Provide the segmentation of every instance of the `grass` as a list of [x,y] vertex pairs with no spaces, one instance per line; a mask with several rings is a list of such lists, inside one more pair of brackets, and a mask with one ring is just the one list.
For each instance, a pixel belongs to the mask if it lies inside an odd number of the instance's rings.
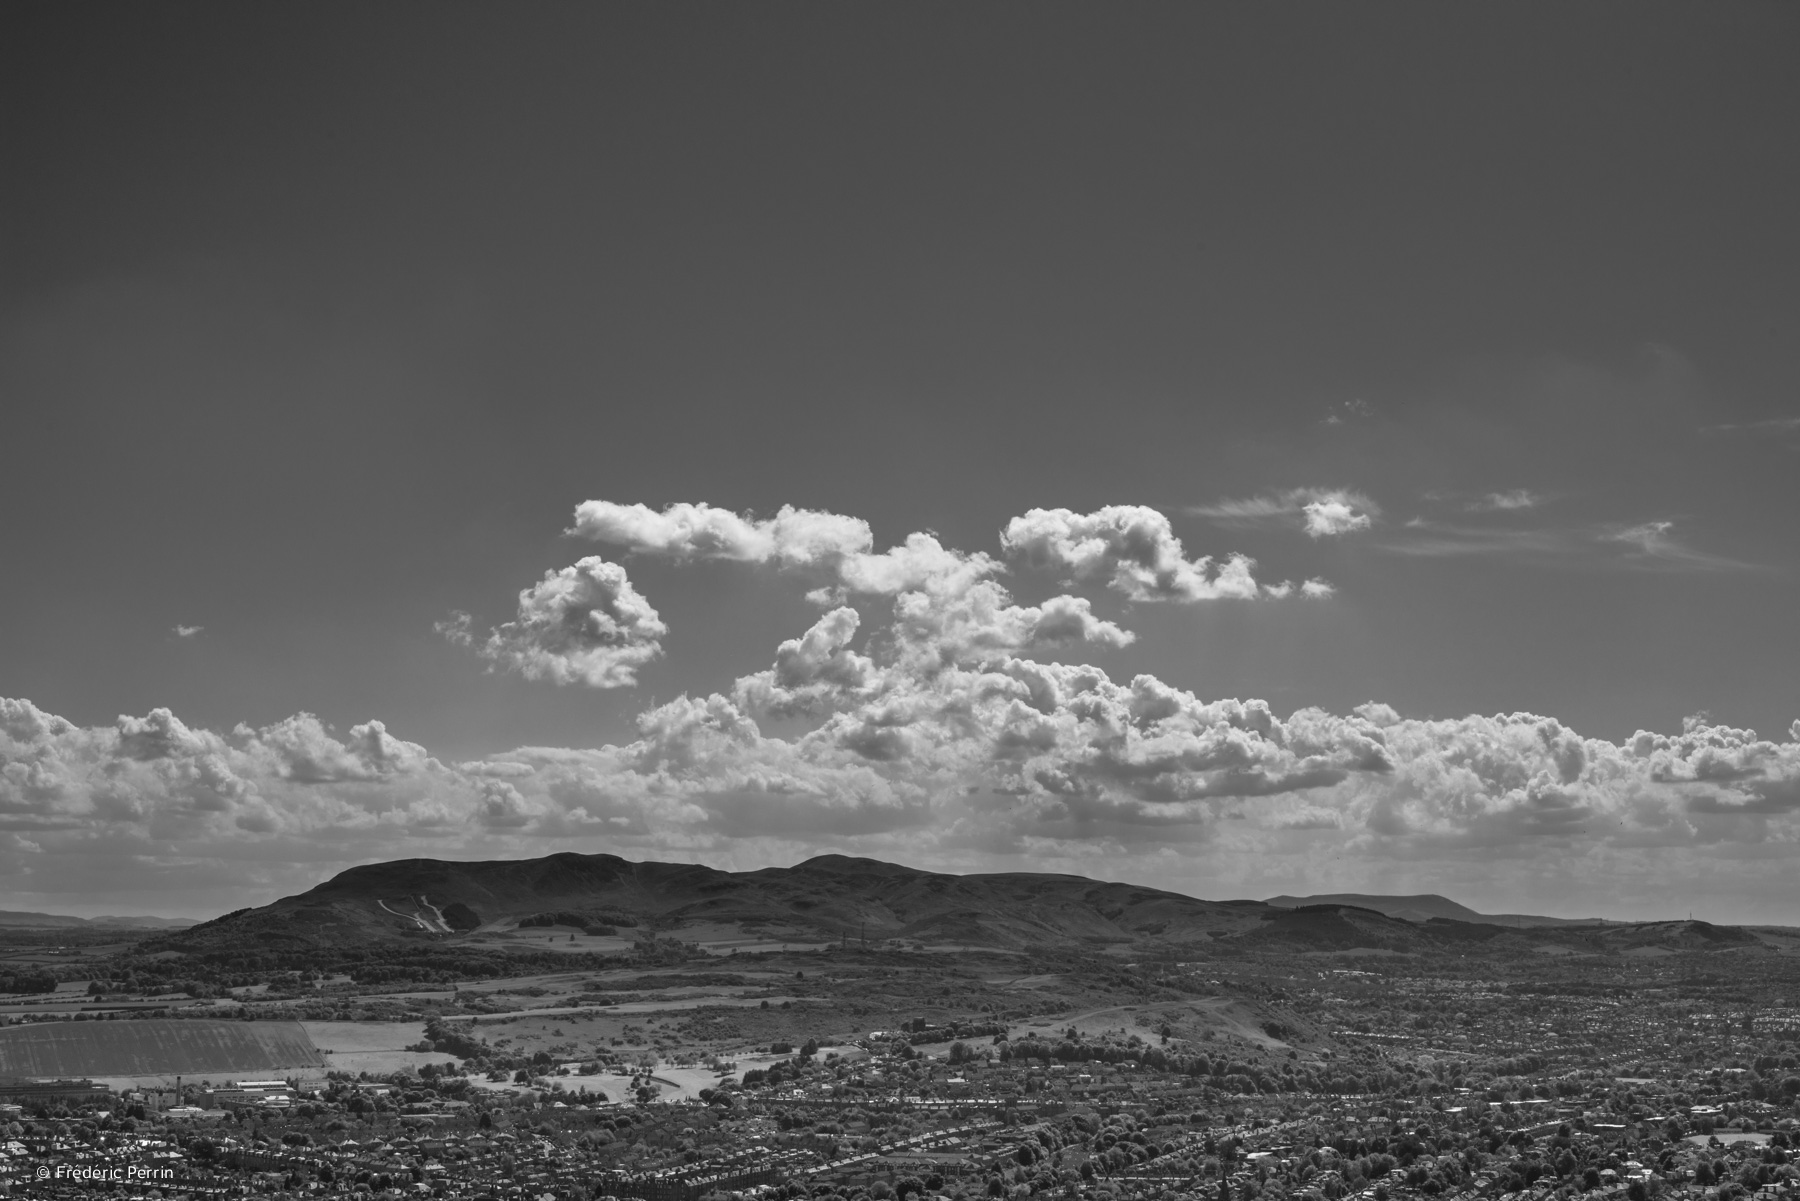
[[178,1073],[191,1076],[203,1073],[248,1075],[299,1068],[323,1068],[327,1062],[298,1021],[263,1021],[153,1020],[36,1023],[0,1029],[0,1076],[43,1077],[146,1076]]

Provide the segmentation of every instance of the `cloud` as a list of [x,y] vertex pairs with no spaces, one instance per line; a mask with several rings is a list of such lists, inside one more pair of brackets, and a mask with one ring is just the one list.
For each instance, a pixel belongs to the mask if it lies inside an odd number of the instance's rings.
[[[1282,717],[1260,700],[1205,700],[1146,674],[1116,682],[1098,667],[984,653],[964,664],[854,648],[859,619],[840,608],[777,650],[776,663],[722,695],[679,698],[641,713],[634,740],[592,749],[524,748],[449,767],[371,722],[338,736],[309,715],[223,734],[189,727],[165,710],[85,729],[17,700],[0,701],[0,834],[0,869],[84,864],[104,845],[138,863],[289,863],[303,879],[323,865],[424,853],[455,857],[591,848],[645,856],[780,859],[831,847],[947,865],[1012,854],[1064,865],[1111,863],[1106,874],[1148,877],[1178,861],[1224,868],[1250,854],[1268,876],[1322,862],[1387,876],[1422,862],[1576,879],[1604,864],[1615,882],[1674,863],[1699,876],[1752,855],[1791,872],[1800,853],[1800,730],[1780,741],[1697,718],[1672,735],[1642,732],[1620,744],[1582,736],[1552,718],[1526,713],[1416,720],[1374,703],[1343,715],[1307,707]],[[767,701],[805,694],[806,727],[783,736],[765,729]]]
[[1261,590],[1253,577],[1254,560],[1242,555],[1231,555],[1220,564],[1205,556],[1190,561],[1164,513],[1142,506],[1109,506],[1085,515],[1065,509],[1035,509],[1011,520],[1000,535],[1005,553],[1034,567],[1052,570],[1077,581],[1098,580],[1135,601],[1195,602],[1223,598],[1255,598]]
[[626,551],[660,555],[683,560],[720,559],[791,566],[819,563],[869,551],[873,536],[865,520],[784,505],[773,518],[759,520],[701,503],[674,503],[659,513],[644,505],[591,500],[577,506],[574,525],[567,533],[623,547]]
[[[309,714],[221,733],[188,725],[165,708],[85,728],[21,700],[0,701],[0,870],[20,892],[80,888],[90,897],[149,879],[211,879],[226,887],[296,890],[351,862],[429,854],[452,858],[542,854],[553,847],[747,864],[788,861],[831,848],[951,868],[1030,866],[1130,876],[1218,896],[1279,879],[1365,887],[1444,870],[1487,881],[1564,880],[1569,889],[1630,886],[1655,899],[1657,879],[1718,879],[1721,864],[1771,883],[1800,856],[1800,721],[1779,741],[1696,717],[1675,734],[1640,733],[1622,743],[1585,737],[1549,717],[1520,713],[1440,719],[1407,717],[1374,702],[1343,714],[1310,707],[1279,715],[1263,700],[1209,699],[1145,673],[1117,680],[1099,664],[1056,660],[1069,647],[1091,654],[1128,646],[1134,635],[1075,594],[1020,605],[996,576],[1001,564],[919,533],[880,555],[862,545],[767,554],[829,578],[858,604],[834,604],[774,650],[770,664],[703,696],[683,696],[640,712],[632,738],[594,748],[525,747],[449,765],[372,720],[341,733]],[[589,557],[520,592],[517,617],[479,638],[467,616],[444,624],[446,634],[504,668],[551,681],[615,687],[658,653],[667,628],[617,565]],[[1324,580],[1258,587],[1248,567],[1189,558],[1160,512],[1118,506],[1090,514],[1034,509],[1001,534],[1006,553],[1142,600],[1264,595],[1329,596]],[[1671,529],[1653,523],[1617,545],[1660,553]]]
[[1219,501],[1211,505],[1193,507],[1190,512],[1226,525],[1292,524],[1314,538],[1339,536],[1369,528],[1381,509],[1371,498],[1355,490],[1332,488],[1298,488],[1275,494]]
[[[1376,544],[1378,550],[1410,557],[1508,556],[1603,570],[1720,571],[1758,570],[1756,564],[1695,550],[1674,536],[1675,522],[1662,520],[1624,526],[1596,527],[1591,525],[1536,529],[1448,523],[1415,518],[1402,525],[1395,535]],[[1615,553],[1596,553],[1597,548],[1611,548]]]
[[1800,416],[1787,416],[1740,423],[1723,423],[1702,427],[1702,433],[1732,433],[1739,432],[1762,433],[1791,433],[1800,432]]
[[[918,591],[939,595],[963,595],[1006,567],[986,552],[966,552],[944,546],[931,532],[913,532],[902,544],[875,553],[869,525],[859,519],[784,506],[773,519],[760,520],[703,504],[673,503],[660,513],[642,505],[589,500],[578,506],[570,533],[677,560],[726,559],[822,574],[827,582],[807,594],[816,603],[832,608],[854,595],[897,595]],[[1198,601],[1226,597],[1254,597],[1263,591],[1252,577],[1254,561],[1243,555],[1189,560],[1164,514],[1144,506],[1110,506],[1084,516],[1065,509],[1035,509],[1010,521],[1000,537],[1004,554],[1084,580],[1099,579],[1134,600]],[[1346,496],[1367,507],[1370,503],[1345,492],[1309,492],[1303,519],[1316,536],[1366,527],[1369,518],[1348,508]],[[1293,590],[1275,586],[1274,596]]]
[[1345,500],[1313,500],[1303,505],[1305,533],[1315,538],[1341,535],[1355,531],[1369,528],[1373,519],[1366,513],[1358,513]]
[[837,569],[844,588],[854,592],[889,595],[918,590],[939,594],[964,592],[980,580],[1004,569],[999,562],[982,552],[970,554],[943,547],[933,535],[914,532],[903,544],[878,554],[851,553],[838,560]]
[[191,639],[203,632],[204,627],[199,625],[190,625],[178,624],[170,631],[179,639]]
[[1492,492],[1470,503],[1467,507],[1473,511],[1487,511],[1506,512],[1524,510],[1535,508],[1544,503],[1544,498],[1528,489],[1517,489],[1505,492]]
[[1674,523],[1667,521],[1654,521],[1626,528],[1605,536],[1607,540],[1632,545],[1645,555],[1663,555],[1668,553],[1675,544],[1668,534]]
[[[899,545],[874,553],[868,524],[854,518],[784,506],[773,519],[760,520],[703,504],[673,503],[659,513],[641,505],[588,500],[579,506],[570,532],[682,561],[709,558],[771,564],[828,581],[806,594],[840,623],[842,606],[853,597],[893,597],[895,620],[886,637],[899,651],[922,661],[961,663],[992,655],[1079,644],[1119,648],[1133,641],[1133,634],[1095,615],[1088,599],[1059,595],[1033,607],[1016,606],[1007,590],[991,578],[1006,568],[991,555],[945,547],[933,533],[915,531]],[[479,637],[472,616],[459,611],[434,626],[447,639],[531,680],[605,688],[633,686],[638,668],[660,655],[667,626],[618,565],[590,556],[520,593],[517,617]],[[1334,589],[1322,580],[1259,586],[1252,577],[1253,561],[1237,554],[1216,565],[1208,558],[1189,561],[1163,513],[1144,507],[1115,506],[1087,515],[1040,508],[1012,521],[1001,535],[1004,551],[1083,579],[1097,576],[1132,599],[1194,601],[1224,597],[1330,596]],[[809,692],[774,687],[764,699],[771,712],[805,710]],[[1328,523],[1347,519],[1327,511],[1317,518]],[[784,644],[784,653],[801,655],[805,647]],[[826,639],[823,626],[807,637]]]
[[1599,541],[1626,545],[1632,549],[1624,561],[1629,565],[1667,570],[1718,571],[1753,570],[1757,565],[1696,550],[1686,545],[1672,534],[1676,523],[1666,520],[1658,520],[1610,530],[1599,535]]
[[1374,417],[1374,410],[1366,401],[1359,399],[1352,399],[1333,406],[1321,423],[1328,426],[1342,426],[1347,424],[1364,422]]
[[[1373,702],[1346,714],[1307,707],[1282,716],[1261,700],[1206,699],[1147,674],[1116,681],[1101,666],[1037,658],[1061,645],[1122,646],[1131,636],[1072,595],[1019,606],[996,581],[979,576],[964,587],[898,592],[880,621],[840,605],[776,648],[771,665],[710,696],[683,696],[640,713],[632,740],[594,748],[527,747],[449,766],[373,721],[338,734],[310,714],[222,733],[191,727],[165,709],[86,729],[22,700],[0,701],[0,836],[0,872],[25,873],[17,889],[74,886],[104,894],[100,864],[130,863],[128,876],[203,868],[222,879],[283,881],[289,892],[348,862],[426,854],[454,857],[542,854],[550,848],[603,849],[634,855],[770,863],[833,847],[948,867],[991,865],[998,860],[1178,883],[1189,875],[1215,882],[1194,890],[1218,895],[1248,861],[1267,879],[1331,876],[1346,884],[1447,863],[1474,877],[1625,883],[1678,869],[1697,880],[1748,855],[1791,871],[1800,855],[1800,721],[1779,741],[1696,717],[1675,734],[1640,733],[1621,744],[1582,736],[1552,718],[1522,713],[1420,720]],[[551,575],[521,598],[521,619],[498,637],[496,654],[578,658],[594,648],[538,632],[625,594],[624,578],[597,559]]]
[[703,504],[675,503],[658,513],[641,504],[625,505],[604,501],[588,501],[578,506],[570,533],[621,546],[628,551],[661,555],[681,560],[720,559],[793,568],[823,568],[836,578],[834,584],[818,591],[817,599],[828,603],[848,592],[891,595],[910,590],[957,591],[1003,568],[991,556],[945,548],[931,533],[913,533],[900,545],[875,554],[869,524],[857,518],[784,506],[772,519],[760,520]]
[[1321,579],[1313,578],[1296,585],[1288,580],[1278,584],[1265,586],[1265,593],[1273,598],[1280,599],[1297,593],[1304,597],[1314,599],[1326,599],[1336,594],[1336,588],[1328,582]]
[[669,631],[655,609],[631,584],[623,568],[597,557],[588,557],[560,571],[548,572],[538,584],[519,593],[516,619],[494,628],[483,640],[476,637],[469,614],[458,613],[434,627],[453,643],[472,649],[498,667],[515,671],[527,679],[602,689],[634,686],[637,670],[663,653],[660,641]]
[[1591,540],[1580,530],[1498,528],[1447,523],[1415,518],[1405,523],[1398,535],[1377,543],[1375,548],[1391,553],[1415,557],[1449,557],[1483,555],[1502,555],[1544,557],[1563,557],[1576,555],[1591,548]]

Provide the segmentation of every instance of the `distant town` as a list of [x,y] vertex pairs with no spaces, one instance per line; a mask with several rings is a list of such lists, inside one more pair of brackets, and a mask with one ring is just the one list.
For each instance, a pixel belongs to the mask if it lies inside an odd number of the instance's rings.
[[1800,1102],[1800,958],[1736,940],[1636,954],[1419,955],[1351,948],[1126,959],[1119,948],[916,949],[896,939],[753,949],[649,938],[625,954],[588,952],[576,927],[524,924],[511,975],[424,980],[398,954],[363,971],[260,970],[256,956],[182,958],[185,980],[99,973],[179,960],[144,934],[14,932],[8,961],[16,990],[0,1006],[0,1185],[17,1197],[409,1196],[501,1201],[802,1199],[861,1201],[1050,1197],[1079,1201],[1313,1201],[1487,1198],[1765,1199],[1800,1196],[1795,1144]]
[[1063,1201],[1570,1201],[1572,1197],[1775,1201],[1800,1189],[1800,930],[1484,916],[1441,897],[1337,897],[1215,901],[1063,875],[950,875],[834,856],[747,874],[561,852],[535,861],[369,863],[300,895],[191,926],[5,926],[0,935],[0,1186],[21,1197],[416,1196],[472,1201],[908,1201],[1059,1198]]

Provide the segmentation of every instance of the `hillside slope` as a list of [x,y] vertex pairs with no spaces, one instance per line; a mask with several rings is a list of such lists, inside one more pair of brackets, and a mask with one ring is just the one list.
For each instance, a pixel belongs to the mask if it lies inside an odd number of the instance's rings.
[[1284,895],[1269,898],[1266,904],[1286,909],[1323,905],[1349,906],[1371,910],[1399,920],[1423,924],[1434,919],[1511,927],[1543,927],[1597,925],[1602,924],[1601,919],[1573,919],[1521,914],[1485,915],[1437,894],[1396,895],[1338,893],[1299,897]]
[[139,929],[148,930],[181,929],[194,925],[194,921],[150,916],[103,916],[92,918],[24,911],[0,910],[0,928],[63,929]]
[[1057,949],[1131,947],[1199,950],[1209,944],[1275,952],[1481,953],[1528,955],[1551,944],[1577,954],[1613,955],[1760,948],[1763,942],[1741,930],[1695,922],[1631,924],[1485,917],[1440,896],[1339,896],[1215,902],[1154,888],[1048,873],[949,874],[830,854],[789,866],[734,873],[692,864],[629,861],[614,855],[561,853],[537,859],[467,862],[415,859],[366,865],[345,871],[307,892],[156,938],[148,947],[195,952],[255,949],[278,952],[506,935],[523,927],[582,928],[605,935],[718,938],[720,930],[796,942],[900,939],[927,945]]
[[196,947],[248,940],[265,946],[314,945],[511,928],[538,917],[676,934],[695,923],[775,926],[818,938],[899,938],[1008,947],[1055,943],[1109,944],[1153,937],[1183,941],[1238,933],[1269,909],[1257,902],[1214,903],[1161,890],[1064,875],[1021,873],[952,875],[830,854],[790,867],[735,873],[689,864],[629,861],[616,856],[562,853],[535,860],[466,862],[415,859],[355,867],[300,895],[225,916],[170,937],[169,944]]

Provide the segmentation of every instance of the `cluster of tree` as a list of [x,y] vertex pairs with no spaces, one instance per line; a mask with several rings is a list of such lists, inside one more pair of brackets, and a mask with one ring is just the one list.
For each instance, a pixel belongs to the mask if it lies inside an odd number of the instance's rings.
[[56,974],[46,971],[29,971],[27,972],[0,974],[0,993],[11,994],[29,994],[53,992],[59,983]]
[[591,929],[610,927],[615,928],[636,928],[640,923],[634,915],[610,910],[564,911],[539,913],[520,921],[519,926],[547,926],[560,924]]
[[452,1054],[461,1059],[480,1061],[488,1059],[493,1049],[484,1041],[474,1036],[473,1031],[461,1023],[448,1023],[437,1017],[427,1019],[421,1042],[414,1049]]
[[411,946],[262,949],[238,948],[191,951],[179,957],[160,958],[148,950],[148,942],[127,950],[106,964],[106,977],[120,986],[118,991],[168,992],[177,982],[219,990],[286,979],[300,986],[318,978],[347,977],[358,984],[445,983],[468,979],[497,979],[541,968],[600,970],[622,964],[616,957],[524,951],[501,952],[441,943]]
[[1335,1067],[1299,1067],[1291,1061],[1279,1065],[1186,1053],[1145,1043],[1134,1034],[1124,1042],[1085,1042],[1072,1030],[1055,1044],[1035,1036],[1000,1045],[1001,1062],[1022,1059],[1136,1065],[1196,1078],[1207,1077],[1220,1089],[1241,1093],[1269,1093],[1307,1091],[1341,1095],[1380,1091],[1416,1091],[1416,1081],[1391,1070],[1368,1069],[1364,1075],[1338,1071]]
[[[774,1064],[767,1069],[751,1069],[743,1074],[742,1083],[745,1088],[762,1086],[776,1087],[787,1081],[801,1078],[805,1068],[819,1048],[816,1040],[808,1040],[794,1059]],[[788,1051],[792,1050],[791,1044],[778,1043],[771,1045],[771,1053],[786,1053],[775,1048],[785,1047]]]
[[902,1031],[908,1035],[908,1042],[918,1044],[943,1041],[947,1039],[964,1039],[1004,1035],[1010,1027],[1004,1022],[952,1022],[940,1027],[931,1027],[923,1017],[903,1024]]

